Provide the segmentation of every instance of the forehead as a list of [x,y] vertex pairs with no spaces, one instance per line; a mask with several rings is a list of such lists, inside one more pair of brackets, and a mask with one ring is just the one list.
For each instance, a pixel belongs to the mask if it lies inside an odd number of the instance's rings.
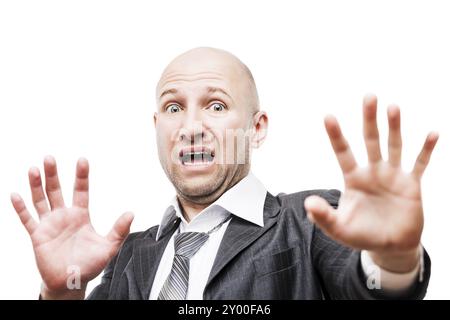
[[238,91],[243,79],[241,68],[238,63],[229,58],[217,56],[213,57],[189,57],[173,61],[164,71],[158,83],[156,90],[157,98],[164,92],[168,90],[175,89],[183,90],[184,89],[198,89],[212,87],[217,87],[232,94]]

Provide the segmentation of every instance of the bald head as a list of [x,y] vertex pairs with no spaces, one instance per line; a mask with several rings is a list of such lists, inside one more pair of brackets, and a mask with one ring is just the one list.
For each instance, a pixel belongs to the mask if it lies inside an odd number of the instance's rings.
[[183,53],[170,62],[163,72],[157,85],[156,92],[156,97],[158,101],[163,93],[173,86],[181,86],[187,83],[191,83],[197,80],[223,80],[223,84],[228,88],[223,88],[228,94],[234,98],[235,102],[244,103],[243,107],[247,108],[252,114],[259,110],[259,100],[257,90],[253,76],[250,70],[242,61],[232,54],[224,50],[207,47],[198,47]]

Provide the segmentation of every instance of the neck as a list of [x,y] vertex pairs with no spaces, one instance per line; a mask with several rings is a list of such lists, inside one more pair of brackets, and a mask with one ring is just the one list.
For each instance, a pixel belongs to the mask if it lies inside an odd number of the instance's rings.
[[192,202],[182,197],[178,196],[178,199],[182,213],[187,222],[189,222],[203,210],[208,207],[211,203],[204,203],[200,204]]
[[180,208],[184,217],[188,223],[194,219],[199,213],[210,205],[218,199],[221,195],[227,191],[246,176],[248,175],[249,171],[249,167],[243,166],[238,168],[238,170],[232,175],[228,177],[221,187],[216,190],[210,194],[206,196],[200,196],[190,197],[179,192],[177,196],[179,202]]

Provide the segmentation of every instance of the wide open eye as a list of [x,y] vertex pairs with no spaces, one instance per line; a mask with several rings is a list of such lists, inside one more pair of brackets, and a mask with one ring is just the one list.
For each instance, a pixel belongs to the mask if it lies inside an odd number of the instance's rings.
[[180,106],[176,104],[171,104],[166,107],[166,112],[170,113],[174,113],[182,111],[181,110]]
[[221,112],[225,110],[226,108],[223,104],[219,103],[214,103],[208,108],[211,110],[215,112]]

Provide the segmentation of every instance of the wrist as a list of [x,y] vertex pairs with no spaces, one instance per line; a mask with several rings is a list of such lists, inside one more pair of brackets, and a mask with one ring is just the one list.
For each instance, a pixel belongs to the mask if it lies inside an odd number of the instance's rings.
[[70,289],[60,290],[54,291],[56,290],[51,290],[43,283],[42,282],[40,294],[40,299],[45,300],[84,300],[87,284],[83,284],[79,289]]
[[419,247],[410,250],[398,252],[386,252],[368,251],[371,258],[375,264],[387,271],[395,273],[406,273],[410,272],[416,268],[420,262],[420,257],[421,245],[417,246]]

